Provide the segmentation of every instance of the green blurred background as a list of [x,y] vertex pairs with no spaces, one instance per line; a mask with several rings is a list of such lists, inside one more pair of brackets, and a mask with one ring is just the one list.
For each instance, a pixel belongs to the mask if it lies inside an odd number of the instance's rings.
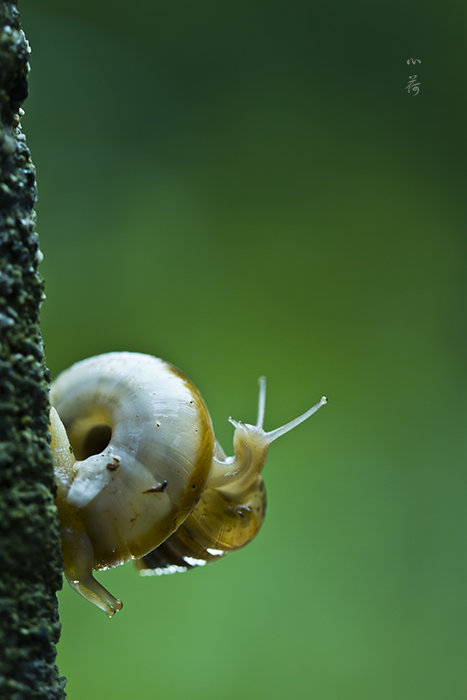
[[[258,375],[269,377],[266,428],[273,428],[304,410],[326,393],[329,407],[272,446],[266,470],[269,514],[257,539],[241,552],[185,575],[141,579],[129,564],[98,577],[126,606],[112,622],[65,586],[59,600],[63,629],[57,659],[71,699],[186,698],[215,700],[305,698],[321,700],[466,699],[467,624],[465,397],[461,366],[465,357],[466,109],[465,3],[337,2],[119,2],[21,0],[22,20],[32,46],[30,92],[23,123],[39,176],[38,222],[47,295],[41,322],[52,376],[81,358],[110,350],[137,350],[161,356],[182,368],[199,386],[212,415],[217,436],[227,451],[232,443],[229,415],[251,422],[255,418]],[[411,74],[418,74],[419,95],[405,91]]]

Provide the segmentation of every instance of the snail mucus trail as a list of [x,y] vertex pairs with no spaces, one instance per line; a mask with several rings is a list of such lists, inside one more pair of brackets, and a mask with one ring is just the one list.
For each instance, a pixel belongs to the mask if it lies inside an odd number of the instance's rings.
[[122,564],[132,559],[141,575],[156,575],[182,571],[219,559],[228,552],[241,548],[255,537],[264,519],[266,500],[262,472],[270,443],[309,418],[328,401],[325,397],[302,415],[279,428],[268,432],[263,429],[267,381],[261,377],[257,422],[253,425],[229,419],[235,429],[233,438],[234,456],[227,456],[215,438],[210,416],[201,395],[189,379],[173,366],[155,357],[138,353],[116,352],[96,356],[77,363],[58,376],[51,388],[50,432],[57,487],[56,503],[59,513],[65,574],[69,583],[79,594],[111,616],[122,607],[122,603],[105,589],[93,576],[93,570],[102,570]]

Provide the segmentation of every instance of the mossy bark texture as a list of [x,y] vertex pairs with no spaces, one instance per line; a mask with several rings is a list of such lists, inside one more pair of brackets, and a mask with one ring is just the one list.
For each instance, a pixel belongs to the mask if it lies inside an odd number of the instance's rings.
[[64,679],[60,678],[55,664],[56,648],[60,630],[56,594],[62,583],[62,567],[59,528],[53,497],[54,486],[53,467],[48,441],[48,379],[39,327],[39,312],[44,285],[37,271],[39,253],[33,208],[36,197],[35,173],[20,125],[21,105],[27,95],[28,44],[20,27],[16,2],[0,1],[0,699],[5,700],[53,699],[65,697]]

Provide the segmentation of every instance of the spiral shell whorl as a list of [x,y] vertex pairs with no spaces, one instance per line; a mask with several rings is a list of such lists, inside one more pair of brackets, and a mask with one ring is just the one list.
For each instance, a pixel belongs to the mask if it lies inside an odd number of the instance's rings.
[[[145,554],[169,536],[193,509],[204,488],[210,468],[214,440],[209,414],[199,393],[187,378],[170,365],[155,357],[136,353],[109,353],[78,362],[59,376],[52,386],[51,400],[65,426],[73,451],[80,461],[74,464],[74,477],[67,496],[67,502],[81,510],[86,530],[94,549],[94,568],[106,568]],[[152,499],[152,505],[148,509],[148,499]]]

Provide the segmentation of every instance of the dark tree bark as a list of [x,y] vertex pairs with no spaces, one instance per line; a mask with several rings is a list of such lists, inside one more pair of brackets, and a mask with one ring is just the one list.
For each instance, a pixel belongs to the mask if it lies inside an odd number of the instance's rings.
[[20,27],[17,3],[0,0],[0,697],[6,700],[53,699],[65,697],[64,682],[55,666],[56,646],[60,631],[56,595],[62,581],[62,565],[58,519],[53,499],[54,487],[53,465],[48,442],[48,373],[45,366],[42,341],[39,328],[39,312],[44,285],[36,270],[40,256],[33,209],[36,198],[35,173],[20,125],[21,105],[27,96],[28,44]]

